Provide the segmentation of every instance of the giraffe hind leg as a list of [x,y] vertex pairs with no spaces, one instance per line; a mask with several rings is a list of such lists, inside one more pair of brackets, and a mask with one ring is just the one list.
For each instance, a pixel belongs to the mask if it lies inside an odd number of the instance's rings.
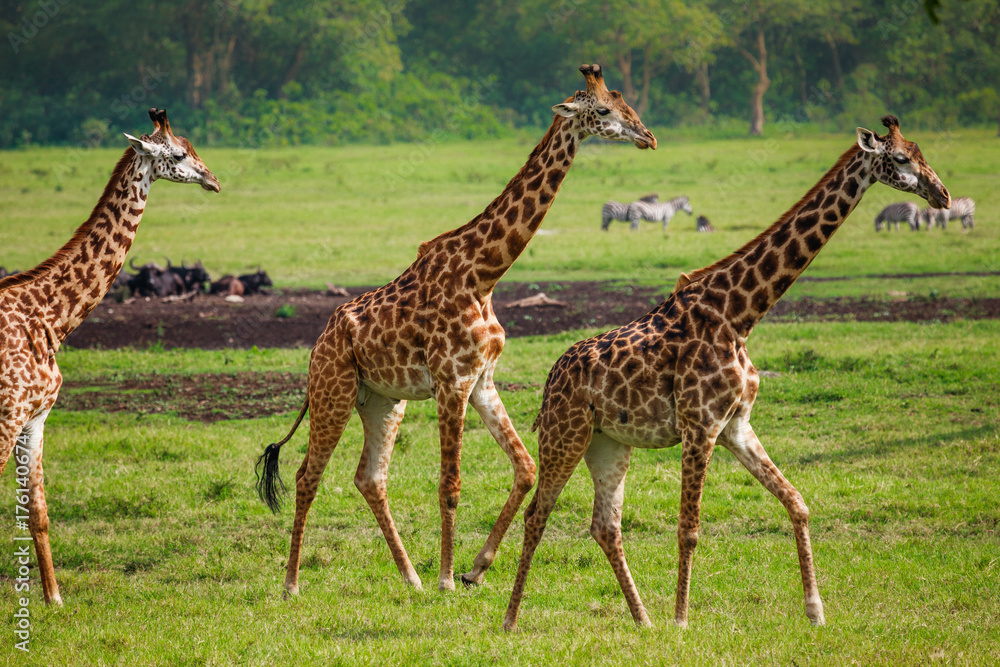
[[364,428],[365,443],[354,480],[355,485],[369,505],[386,539],[387,544],[399,571],[406,582],[418,590],[422,588],[422,584],[404,548],[389,509],[387,497],[387,475],[396,436],[405,411],[406,401],[398,401],[362,390],[356,406]]
[[589,406],[583,405],[572,407],[567,406],[565,401],[555,401],[556,405],[548,406],[543,404],[539,437],[539,460],[538,483],[535,493],[524,514],[524,538],[521,556],[510,599],[503,623],[504,630],[511,631],[517,628],[517,619],[534,553],[541,539],[548,518],[561,492],[590,444],[593,422],[593,418]]
[[636,625],[647,627],[651,625],[648,615],[640,597],[627,564],[623,549],[621,527],[625,480],[632,448],[614,441],[603,434],[595,434],[585,457],[594,485],[595,496],[592,522],[590,532],[607,557],[623,592]]
[[[294,595],[298,593],[298,577],[306,519],[324,471],[352,414],[358,391],[357,373],[353,363],[346,360],[324,360],[329,363],[317,363],[317,352],[314,351],[309,380],[310,430],[307,453],[296,475],[296,509],[291,540],[290,554],[286,569],[285,588],[288,594]],[[323,367],[322,378],[314,378],[316,367]]]
[[499,515],[482,549],[476,557],[471,571],[461,576],[461,580],[468,585],[477,585],[482,583],[485,572],[494,562],[497,550],[523,500],[534,484],[536,475],[536,466],[516,432],[497,391],[490,380],[488,389],[477,390],[473,394],[470,401],[482,418],[488,429],[509,458],[514,468],[514,482],[508,498]]

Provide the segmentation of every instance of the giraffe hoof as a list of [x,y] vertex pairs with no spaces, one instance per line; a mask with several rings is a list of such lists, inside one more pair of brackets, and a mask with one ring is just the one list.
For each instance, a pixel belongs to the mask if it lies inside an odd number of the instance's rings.
[[443,579],[439,581],[439,591],[445,592],[446,591],[454,591],[456,587],[453,579]]
[[467,587],[472,587],[480,585],[484,579],[484,575],[481,574],[477,577],[473,576],[472,572],[468,573],[462,574],[460,578],[463,584]]
[[46,601],[46,604],[61,607],[63,606],[63,601],[60,595],[57,593],[50,599]]
[[806,603],[806,614],[813,626],[821,626],[825,625],[825,619],[823,611],[822,603]]

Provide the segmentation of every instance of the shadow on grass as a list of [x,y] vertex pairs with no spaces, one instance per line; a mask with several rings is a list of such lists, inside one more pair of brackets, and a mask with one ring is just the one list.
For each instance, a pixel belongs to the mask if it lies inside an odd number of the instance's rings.
[[923,436],[876,442],[861,446],[842,449],[830,452],[807,453],[797,459],[796,463],[805,465],[813,463],[826,462],[844,462],[887,455],[898,451],[920,447],[932,448],[962,440],[969,440],[995,434],[1000,430],[996,425],[985,425],[978,427],[959,430],[946,433],[931,433]]

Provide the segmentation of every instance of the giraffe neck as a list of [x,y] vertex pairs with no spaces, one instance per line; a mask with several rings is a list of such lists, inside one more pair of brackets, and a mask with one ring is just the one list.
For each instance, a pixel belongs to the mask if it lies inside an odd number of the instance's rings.
[[[557,115],[545,136],[532,152],[523,168],[508,184],[505,189],[481,214],[465,225],[424,245],[421,255],[439,239],[445,242],[443,248],[461,249],[472,261],[468,282],[480,296],[488,295],[531,240],[552,204],[574,158],[578,146],[584,135],[578,129],[573,129],[571,121]],[[457,241],[454,245],[449,244],[445,239]]]
[[66,336],[80,325],[106,294],[122,266],[141,219],[152,179],[150,164],[129,148],[118,163],[98,203],[85,223],[79,227],[72,238],[50,258],[32,270],[0,282],[0,288],[9,296],[21,297],[15,302],[31,312],[33,320],[43,329],[52,346],[57,349]]
[[744,338],[783,295],[808,266],[860,201],[872,182],[872,167],[868,155],[855,145],[841,156],[839,160],[801,200],[768,229],[728,258],[688,276],[687,281],[703,287],[702,300],[724,305],[724,315]]

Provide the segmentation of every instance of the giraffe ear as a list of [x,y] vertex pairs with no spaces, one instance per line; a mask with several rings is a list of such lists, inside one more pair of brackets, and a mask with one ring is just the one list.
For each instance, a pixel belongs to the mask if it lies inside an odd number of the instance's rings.
[[874,132],[858,126],[857,131],[858,145],[865,152],[882,154],[885,149],[884,141]]
[[124,133],[125,136],[138,155],[149,157],[161,157],[163,152],[162,147],[158,144],[145,141],[128,134]]
[[553,112],[562,117],[569,118],[576,116],[579,110],[579,105],[575,102],[563,102],[552,107]]

